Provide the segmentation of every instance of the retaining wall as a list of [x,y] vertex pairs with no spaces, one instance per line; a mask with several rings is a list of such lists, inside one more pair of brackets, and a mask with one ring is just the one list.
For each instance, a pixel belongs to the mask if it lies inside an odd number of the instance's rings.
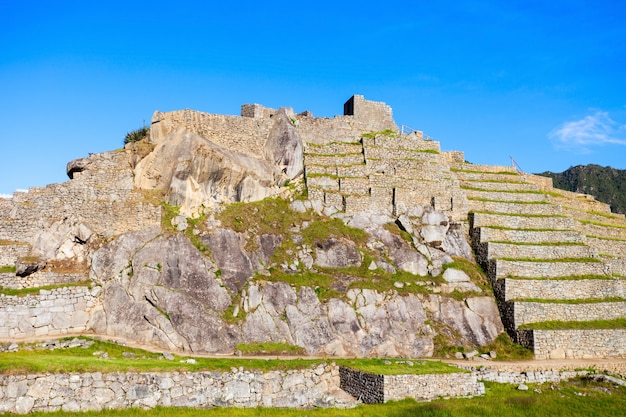
[[51,290],[40,290],[38,295],[14,296],[0,294],[0,338],[10,338],[14,341],[23,338],[37,336],[46,336],[61,335],[69,333],[78,333],[86,331],[91,309],[96,306],[97,300],[101,287],[90,288],[80,286],[76,287],[67,287]]
[[[535,354],[535,359],[541,360],[546,359],[580,359],[603,358],[626,358],[626,329],[603,329],[601,330],[517,330],[517,338],[519,343],[533,350]],[[626,363],[622,368],[614,372],[626,376]]]
[[349,407],[350,402],[331,395],[339,386],[338,371],[336,365],[320,365],[311,369],[287,371],[255,372],[234,369],[230,372],[148,373],[94,373],[72,374],[0,375],[0,412],[25,413],[40,411],[47,412],[61,410],[70,412],[137,407],[141,408],[168,407],[187,407],[206,408],[216,406],[255,407]]

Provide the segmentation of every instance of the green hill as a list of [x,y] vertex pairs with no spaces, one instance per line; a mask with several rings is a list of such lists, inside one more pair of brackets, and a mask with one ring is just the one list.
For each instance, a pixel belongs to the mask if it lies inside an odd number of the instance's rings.
[[621,170],[609,167],[604,167],[597,165],[591,164],[586,166],[581,165],[572,167],[562,173],[544,172],[537,175],[545,176],[553,178],[553,184],[557,188],[575,192],[593,195],[596,199],[610,205],[612,212],[626,214],[626,170]]

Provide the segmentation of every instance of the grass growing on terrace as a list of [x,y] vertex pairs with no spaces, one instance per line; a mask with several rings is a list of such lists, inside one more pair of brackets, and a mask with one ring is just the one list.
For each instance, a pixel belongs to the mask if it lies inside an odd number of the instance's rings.
[[39,287],[16,289],[0,287],[0,293],[5,295],[22,297],[23,296],[34,294],[38,295],[40,292],[40,290],[51,290],[63,288],[68,287],[87,287],[92,285],[92,281],[85,281],[85,282],[58,284]]
[[518,327],[521,329],[544,330],[596,330],[619,329],[626,329],[626,318],[617,318],[619,319],[605,320],[581,321],[549,321],[524,324]]
[[16,271],[16,267],[14,266],[10,266],[0,266],[0,273],[15,273]]

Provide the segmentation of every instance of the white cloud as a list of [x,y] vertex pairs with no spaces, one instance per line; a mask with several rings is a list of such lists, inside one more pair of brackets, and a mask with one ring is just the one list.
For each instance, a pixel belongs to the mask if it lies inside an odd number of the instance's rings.
[[0,193],[0,198],[9,199],[13,197],[11,196],[13,195],[9,194]]
[[548,135],[556,148],[582,152],[590,152],[591,147],[609,144],[626,145],[626,125],[621,125],[610,118],[608,112],[598,111],[596,113],[587,116],[582,119],[563,123],[560,127],[553,130]]

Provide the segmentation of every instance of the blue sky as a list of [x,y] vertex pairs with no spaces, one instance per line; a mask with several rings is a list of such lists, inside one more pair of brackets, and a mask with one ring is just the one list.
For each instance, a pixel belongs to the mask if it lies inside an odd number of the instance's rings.
[[138,1],[19,1],[0,2],[0,136],[3,159],[0,165],[0,194],[66,180],[65,163],[78,157],[121,147],[125,133],[149,122],[153,112],[189,108],[212,113],[239,114],[241,103],[251,103],[313,111],[314,116],[332,116],[343,113],[343,103],[354,93],[392,105],[396,122],[422,131],[440,142],[443,150],[463,150],[469,162],[508,166],[512,155],[526,172],[562,171],[574,165],[594,163],[626,170],[626,2],[601,0],[503,1],[324,1],[309,2],[255,1],[219,2],[188,0],[184,2]]

